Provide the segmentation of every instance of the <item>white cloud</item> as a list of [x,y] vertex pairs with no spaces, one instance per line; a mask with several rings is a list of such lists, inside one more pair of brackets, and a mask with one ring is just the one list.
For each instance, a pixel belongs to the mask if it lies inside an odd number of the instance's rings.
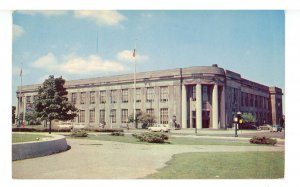
[[32,63],[32,66],[36,68],[46,69],[52,71],[58,69],[59,64],[58,63],[56,58],[52,53],[48,53],[47,55],[41,57]]
[[48,54],[42,57],[41,57],[32,63],[32,66],[36,68],[43,69],[50,71],[60,72],[70,74],[88,74],[100,72],[111,72],[124,71],[125,69],[124,65],[120,63],[113,61],[108,60],[104,60],[100,57],[96,55],[92,55],[85,57],[79,57],[75,55],[69,55],[65,57],[62,61],[62,63],[58,63],[57,59],[52,53],[48,53]]
[[50,16],[58,16],[63,15],[67,12],[66,11],[60,10],[24,10],[20,11],[16,11],[17,13],[29,15],[33,16],[37,15],[41,15],[49,17]]
[[[133,52],[133,51],[128,50],[124,50],[120,52],[117,55],[117,59],[121,61],[129,62],[133,62],[134,61]],[[135,57],[137,62],[139,62],[143,61],[148,60],[148,56],[144,55],[140,55],[137,50],[136,53]]]
[[106,25],[113,26],[117,25],[121,22],[127,19],[124,15],[120,14],[118,11],[110,10],[103,10],[99,11],[89,10],[83,10],[79,11],[74,11],[74,16],[77,18],[86,18],[95,21],[97,24],[102,25]]
[[23,35],[24,34],[24,30],[23,27],[19,26],[20,25],[13,24],[13,39],[15,39]]

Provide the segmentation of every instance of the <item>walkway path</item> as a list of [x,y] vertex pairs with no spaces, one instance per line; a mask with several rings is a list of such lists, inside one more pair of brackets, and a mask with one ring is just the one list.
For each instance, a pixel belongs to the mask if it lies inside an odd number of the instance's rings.
[[72,147],[69,151],[44,157],[12,162],[13,178],[18,178],[35,179],[39,178],[46,179],[120,179],[141,178],[147,175],[155,172],[160,168],[164,167],[166,162],[171,159],[172,155],[187,152],[225,152],[248,151],[284,151],[284,146],[279,145],[275,146],[235,146],[213,145],[155,145],[133,144],[116,142],[92,140],[68,139],[68,144]]

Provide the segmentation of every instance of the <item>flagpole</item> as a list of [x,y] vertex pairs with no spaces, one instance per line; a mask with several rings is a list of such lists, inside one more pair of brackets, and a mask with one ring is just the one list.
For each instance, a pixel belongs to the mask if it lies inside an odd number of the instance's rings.
[[22,123],[21,125],[23,126],[23,121],[25,112],[24,111],[24,107],[22,105],[22,100],[23,102],[22,95],[22,77],[23,73],[22,72],[23,67],[23,63],[22,61],[21,68],[20,77],[21,83],[19,97],[19,106],[20,106],[18,111],[19,115],[18,113],[18,119],[19,117],[19,116],[21,108],[22,108],[23,112],[21,124]]
[[136,40],[135,42],[135,46],[133,55],[134,59],[134,109],[133,113],[134,117],[134,122],[136,126]]

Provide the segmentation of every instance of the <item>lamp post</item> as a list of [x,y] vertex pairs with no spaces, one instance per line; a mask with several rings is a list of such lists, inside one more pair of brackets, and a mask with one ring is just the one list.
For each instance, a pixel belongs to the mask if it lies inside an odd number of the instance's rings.
[[237,132],[238,129],[237,129],[239,122],[241,118],[241,112],[237,112],[234,116],[234,119],[233,119],[235,127],[235,137],[238,137]]

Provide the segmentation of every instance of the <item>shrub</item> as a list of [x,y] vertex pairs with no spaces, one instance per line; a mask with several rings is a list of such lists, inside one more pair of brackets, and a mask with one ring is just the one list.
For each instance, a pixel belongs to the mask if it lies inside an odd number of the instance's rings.
[[137,134],[133,134],[131,135],[139,140],[139,141],[151,143],[165,143],[166,139],[167,141],[169,137],[166,135],[162,133],[154,132],[145,132],[147,133]]
[[73,137],[87,137],[88,135],[88,134],[85,130],[81,129],[75,129],[77,130],[72,130],[71,135]]
[[124,132],[124,130],[122,129],[96,129],[92,131],[96,132]]
[[264,137],[258,137],[254,136],[253,138],[249,140],[251,142],[249,143],[256,144],[261,144],[274,145],[278,142],[277,141],[276,139],[269,138],[262,136]]
[[[12,128],[12,132],[48,132],[49,130],[49,128],[33,128],[21,127],[19,128]],[[52,132],[69,132],[71,131],[70,128],[59,128],[61,129],[56,128],[52,128],[51,131]]]
[[124,132],[112,132],[111,135],[114,136],[124,136]]

